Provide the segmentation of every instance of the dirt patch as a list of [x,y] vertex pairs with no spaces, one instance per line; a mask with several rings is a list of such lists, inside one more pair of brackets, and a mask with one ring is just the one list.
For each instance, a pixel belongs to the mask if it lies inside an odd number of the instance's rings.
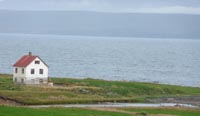
[[8,98],[3,96],[0,96],[0,105],[8,105],[17,106],[24,105],[24,104],[17,101],[13,99]]
[[158,103],[170,103],[185,104],[189,104],[200,107],[200,96],[186,96],[182,97],[169,97],[155,98],[146,100],[149,102]]
[[2,99],[0,97],[0,105],[11,105],[9,106],[13,105],[11,106],[22,105],[13,101]]

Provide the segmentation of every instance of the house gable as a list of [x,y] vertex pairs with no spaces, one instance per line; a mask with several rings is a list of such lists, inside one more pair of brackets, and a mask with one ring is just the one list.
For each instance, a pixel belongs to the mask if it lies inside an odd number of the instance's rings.
[[[40,78],[48,78],[48,68],[46,64],[38,57],[34,59],[26,68],[26,77],[29,78],[37,78],[35,77]],[[43,71],[43,74],[40,74],[40,69],[44,70]],[[31,70],[34,70],[33,74],[31,74]]]

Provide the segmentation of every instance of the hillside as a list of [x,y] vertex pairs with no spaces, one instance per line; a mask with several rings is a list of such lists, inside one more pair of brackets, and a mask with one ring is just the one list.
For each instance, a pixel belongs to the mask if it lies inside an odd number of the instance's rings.
[[82,79],[60,78],[52,78],[55,85],[54,87],[42,86],[32,86],[16,85],[12,84],[12,80],[11,75],[6,75],[0,74],[0,94],[1,98],[14,101],[20,104],[60,104],[89,103],[112,102],[149,102],[149,99],[163,97],[170,97],[193,96],[200,96],[200,88],[196,87],[187,87],[168,85],[154,84],[150,83],[130,82],[108,81],[103,80],[91,79],[90,78],[86,79]]

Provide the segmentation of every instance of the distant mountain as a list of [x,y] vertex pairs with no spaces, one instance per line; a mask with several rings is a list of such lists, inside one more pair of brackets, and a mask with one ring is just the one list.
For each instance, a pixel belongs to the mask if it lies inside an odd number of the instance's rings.
[[56,34],[79,35],[104,36],[115,36],[138,37],[164,37],[185,38],[200,38],[200,15],[175,14],[150,14],[128,13],[103,13],[97,12],[75,11],[0,11],[0,33],[18,33],[41,34]]

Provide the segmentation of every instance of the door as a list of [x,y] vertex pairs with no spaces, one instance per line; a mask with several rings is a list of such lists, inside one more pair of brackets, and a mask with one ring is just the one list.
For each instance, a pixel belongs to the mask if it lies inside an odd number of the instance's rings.
[[21,82],[22,83],[24,83],[24,79],[22,77]]

